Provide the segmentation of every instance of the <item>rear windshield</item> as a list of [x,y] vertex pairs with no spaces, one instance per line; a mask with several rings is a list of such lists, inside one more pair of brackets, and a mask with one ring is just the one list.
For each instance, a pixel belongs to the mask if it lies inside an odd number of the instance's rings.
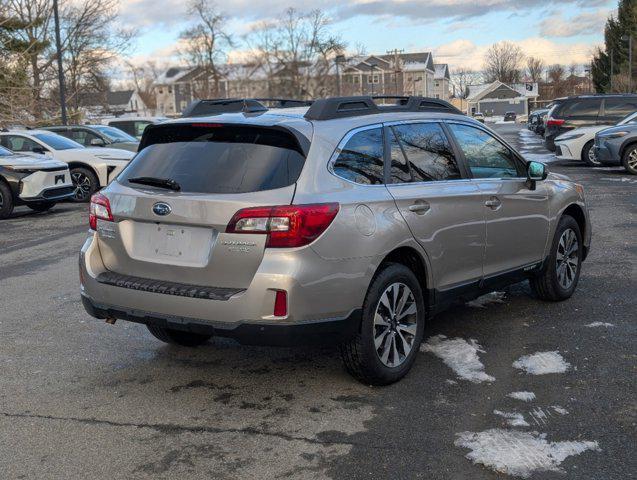
[[242,193],[262,191],[286,187],[296,182],[304,164],[305,158],[293,134],[281,130],[250,126],[235,126],[216,124],[159,125],[145,135],[142,146],[145,146],[118,178],[118,182],[140,189],[138,184],[127,182],[134,177],[150,177],[175,180],[183,192],[202,193]]

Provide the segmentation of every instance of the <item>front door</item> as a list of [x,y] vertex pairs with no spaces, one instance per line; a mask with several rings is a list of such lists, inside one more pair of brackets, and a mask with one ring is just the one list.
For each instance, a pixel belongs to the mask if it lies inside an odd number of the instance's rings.
[[477,283],[481,280],[485,235],[485,212],[481,201],[482,193],[473,181],[464,179],[446,134],[440,124],[431,122],[388,125],[386,131],[388,153],[391,157],[389,179],[387,186],[412,233],[428,255],[436,288],[444,296],[444,291]]
[[450,123],[449,126],[465,159],[465,163],[482,194],[482,206],[486,220],[486,243],[484,255],[484,279],[540,263],[543,259],[549,231],[549,218],[548,193],[545,185],[538,181],[535,190],[529,189],[526,180],[525,165],[507,146],[485,130],[469,125]]

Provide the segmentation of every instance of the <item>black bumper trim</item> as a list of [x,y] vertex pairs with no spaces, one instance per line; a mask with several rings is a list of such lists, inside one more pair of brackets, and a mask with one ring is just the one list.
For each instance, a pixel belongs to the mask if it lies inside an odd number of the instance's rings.
[[236,294],[245,291],[245,289],[201,286],[196,285],[148,279],[134,276],[120,274],[113,272],[103,272],[97,276],[96,280],[100,283],[112,286],[154,293],[193,298],[225,301]]
[[181,317],[162,316],[154,313],[130,310],[122,307],[100,305],[93,303],[91,299],[82,294],[82,303],[88,314],[99,319],[115,318],[142,324],[151,325],[202,334],[231,338],[245,345],[276,346],[325,345],[337,345],[352,338],[360,330],[361,316],[362,309],[355,309],[349,316],[342,318],[319,320],[307,323],[291,324],[284,324],[240,323],[236,325],[211,323],[196,319]]

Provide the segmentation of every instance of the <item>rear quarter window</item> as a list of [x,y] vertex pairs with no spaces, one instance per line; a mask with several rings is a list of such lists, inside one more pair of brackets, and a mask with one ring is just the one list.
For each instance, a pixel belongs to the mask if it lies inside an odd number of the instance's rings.
[[186,124],[159,126],[144,136],[143,148],[118,178],[118,182],[140,189],[139,185],[129,183],[128,180],[137,177],[152,177],[173,180],[180,184],[182,192],[203,193],[247,193],[282,188],[296,183],[304,164],[305,158],[292,133],[263,127],[219,125],[213,126],[206,125],[198,126]]
[[332,166],[333,172],[338,176],[355,183],[371,185],[384,183],[383,140],[383,131],[381,127],[377,127],[361,131],[354,133],[340,150]]

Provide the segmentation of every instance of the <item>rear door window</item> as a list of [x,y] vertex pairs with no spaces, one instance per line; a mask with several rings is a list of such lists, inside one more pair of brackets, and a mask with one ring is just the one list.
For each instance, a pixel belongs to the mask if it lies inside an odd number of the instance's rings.
[[382,127],[378,127],[357,132],[349,139],[340,151],[332,167],[335,174],[345,179],[356,183],[369,185],[384,184],[383,159],[383,131]]
[[601,105],[601,99],[578,99],[566,103],[561,109],[558,117],[565,118],[594,118],[598,116]]
[[245,193],[283,188],[296,182],[304,164],[305,158],[293,134],[279,130],[249,126],[179,124],[158,127],[146,136],[144,147],[118,178],[119,182],[140,189],[140,184],[129,183],[128,180],[137,177],[150,177],[175,180],[180,186],[182,192],[203,193]]
[[604,119],[614,123],[618,122],[627,116],[637,111],[637,98],[605,98],[605,110]]
[[441,126],[435,123],[412,124],[398,125],[390,127],[394,135],[391,148],[392,154],[391,177],[392,183],[437,181],[459,179],[461,177],[452,148]]

